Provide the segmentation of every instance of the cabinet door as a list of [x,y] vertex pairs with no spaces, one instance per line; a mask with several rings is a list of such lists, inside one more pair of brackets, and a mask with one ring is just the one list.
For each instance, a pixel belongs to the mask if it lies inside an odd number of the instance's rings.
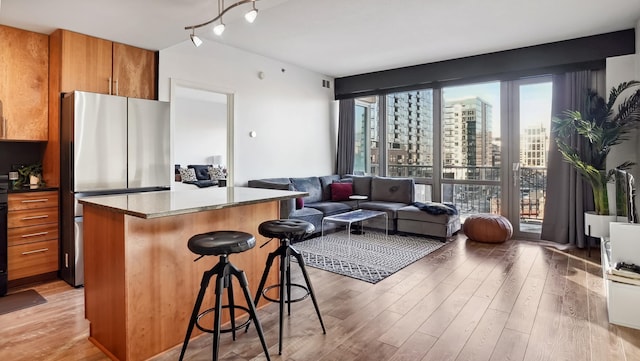
[[62,31],[62,47],[60,81],[60,92],[70,92],[75,90],[92,92],[105,94],[109,94],[112,77],[112,42],[110,41],[68,31]]
[[156,57],[155,52],[114,42],[113,45],[113,69],[114,89],[113,94],[123,96],[148,99],[156,99]]
[[13,140],[46,141],[48,137],[48,64],[49,48],[47,35],[32,32],[4,26],[0,26],[0,90],[0,139]]

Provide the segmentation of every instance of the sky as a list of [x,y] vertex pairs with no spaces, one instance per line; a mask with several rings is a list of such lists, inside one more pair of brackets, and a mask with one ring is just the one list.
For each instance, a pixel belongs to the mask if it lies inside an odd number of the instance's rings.
[[[544,83],[521,85],[520,106],[521,130],[529,126],[539,124],[544,121],[548,128],[550,123],[551,113],[551,82]],[[493,107],[493,123],[496,133],[500,128],[500,82],[489,82],[476,84],[443,88],[444,96],[445,99],[456,99],[468,97],[477,96],[490,103]]]

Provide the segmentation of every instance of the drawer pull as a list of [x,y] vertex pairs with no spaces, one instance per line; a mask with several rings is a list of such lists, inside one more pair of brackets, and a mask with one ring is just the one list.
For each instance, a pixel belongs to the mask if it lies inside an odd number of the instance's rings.
[[23,200],[20,202],[25,203],[33,203],[42,202],[46,202],[49,200],[45,198],[46,199],[39,199],[27,200]]
[[46,215],[41,215],[37,216],[33,216],[27,217],[22,218],[22,220],[27,220],[40,219],[47,218],[50,216]]
[[49,233],[45,231],[46,232],[40,232],[29,234],[22,235],[21,238],[26,238],[38,236],[46,235]]
[[37,253],[45,252],[49,250],[48,248],[41,248],[43,249],[39,249],[30,251],[23,252],[20,254],[25,255]]

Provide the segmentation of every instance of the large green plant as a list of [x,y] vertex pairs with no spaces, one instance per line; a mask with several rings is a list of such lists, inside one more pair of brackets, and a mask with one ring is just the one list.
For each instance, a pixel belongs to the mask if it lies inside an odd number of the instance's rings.
[[[628,138],[627,134],[633,129],[640,124],[640,88],[623,100],[618,101],[618,97],[627,89],[640,85],[639,81],[629,81],[612,88],[607,101],[592,90],[588,90],[585,114],[574,110],[567,110],[563,112],[561,117],[554,117],[556,140],[559,150],[565,160],[573,166],[592,187],[596,213],[600,215],[609,215],[608,198],[606,185],[612,177],[612,171],[606,172],[606,159],[613,146],[619,144]],[[635,163],[626,161],[616,167],[620,169],[627,169]],[[578,144],[586,144],[586,149],[580,149]],[[580,141],[571,138],[576,134]]]

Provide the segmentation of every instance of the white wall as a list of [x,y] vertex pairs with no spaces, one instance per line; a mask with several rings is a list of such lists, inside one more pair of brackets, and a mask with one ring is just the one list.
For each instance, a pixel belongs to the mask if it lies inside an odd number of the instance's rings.
[[[325,175],[334,173],[336,155],[337,107],[333,98],[333,89],[322,88],[322,79],[332,79],[296,66],[261,56],[211,41],[206,41],[200,48],[196,48],[187,40],[180,44],[160,51],[159,66],[159,99],[168,101],[170,97],[170,79],[174,78],[207,85],[212,88],[234,93],[234,185],[245,185],[248,180],[257,178]],[[251,131],[258,133],[255,138],[248,137]],[[263,80],[258,77],[259,71],[264,73]]]
[[[636,27],[636,54],[607,58],[606,63],[606,95],[607,99],[611,88],[616,86],[625,81],[636,80],[640,81],[640,19]],[[637,163],[630,169],[636,181],[636,187],[640,189],[640,131],[637,129],[629,134],[629,139],[614,147],[609,154],[607,161],[607,168],[611,169],[626,161],[631,161]],[[619,96],[618,99],[623,99],[631,93],[629,89],[628,91]],[[636,205],[640,200],[640,190],[636,194]]]
[[222,159],[226,159],[226,138],[227,108],[226,103],[221,103],[178,97],[175,104],[176,108],[175,113],[180,118],[175,120],[173,141],[174,157],[174,163],[179,164],[184,167],[190,164],[212,164],[212,156],[219,155]]

